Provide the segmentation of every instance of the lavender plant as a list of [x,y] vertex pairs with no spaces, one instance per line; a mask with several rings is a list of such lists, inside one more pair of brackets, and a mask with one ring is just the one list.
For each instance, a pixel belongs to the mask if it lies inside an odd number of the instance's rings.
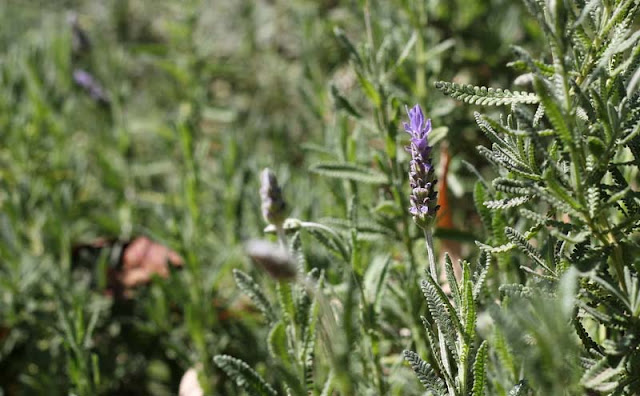
[[[455,277],[452,262],[447,255],[445,267],[454,302],[452,304],[438,282],[438,273],[433,243],[432,228],[437,212],[434,172],[430,157],[432,147],[429,145],[428,136],[431,129],[431,119],[425,119],[421,108],[417,105],[408,112],[410,123],[404,123],[404,128],[411,136],[411,143],[408,149],[411,153],[409,178],[411,190],[411,206],[409,210],[416,224],[424,231],[429,264],[428,276],[420,285],[426,300],[432,320],[421,317],[427,332],[428,345],[440,375],[414,352],[404,350],[404,356],[426,389],[434,394],[465,395],[471,393],[478,395],[484,394],[485,384],[486,344],[476,347],[476,299],[486,275],[486,269],[472,281],[469,264],[462,261],[463,275],[459,283]],[[450,354],[453,358],[453,365],[450,359]]]
[[[587,392],[633,394],[638,392],[640,384],[634,374],[639,367],[638,312],[638,253],[639,197],[636,190],[639,162],[640,99],[637,83],[639,73],[640,49],[637,19],[640,4],[634,1],[544,2],[526,0],[525,4],[537,21],[549,45],[549,53],[537,58],[520,47],[513,48],[518,59],[511,65],[524,74],[518,80],[533,92],[520,92],[439,82],[435,86],[446,94],[469,103],[485,105],[509,105],[508,113],[498,119],[476,113],[476,121],[491,143],[491,148],[480,146],[478,152],[489,160],[498,172],[492,183],[477,182],[474,197],[488,233],[487,243],[478,243],[479,248],[493,257],[499,270],[507,273],[514,265],[521,270],[518,276],[525,284],[501,284],[502,306],[494,315],[512,349],[508,351],[501,341],[496,346],[508,360],[523,359],[522,375],[537,394],[583,394]],[[562,299],[554,297],[559,284],[575,270],[580,272],[574,303],[572,291]],[[563,305],[563,310],[541,309],[540,297],[545,295],[549,305]],[[534,310],[535,322],[516,313],[513,309]],[[545,329],[557,328],[557,349],[543,336],[556,337]]]
[[[0,60],[1,189],[0,194],[0,394],[174,394],[185,371],[197,371],[199,384],[206,394],[404,395],[409,394],[637,394],[639,365],[638,204],[640,50],[638,46],[638,0],[524,0],[532,16],[520,15],[521,3],[502,0],[185,2],[117,0],[97,7],[90,1],[72,1],[78,12],[64,30],[66,15],[49,2],[0,4],[0,40],[8,50]],[[70,250],[74,242],[105,236],[127,239],[143,233],[180,252],[185,268],[135,291],[133,300],[117,301],[105,292],[105,254],[99,254],[94,274],[73,266]],[[483,134],[478,135],[468,108],[429,88],[435,85],[450,97],[483,107],[475,118]],[[419,107],[410,108],[403,135],[404,103],[420,103],[433,121],[433,128]],[[512,42],[523,43],[509,67],[502,64]],[[447,213],[468,229],[441,227]],[[278,172],[256,170],[276,161]],[[478,156],[468,151],[479,144]]]
[[[276,281],[275,292],[279,305],[274,309],[264,290],[252,276],[240,270],[234,270],[234,276],[238,285],[265,316],[271,327],[268,338],[270,352],[282,387],[287,394],[329,394],[335,390],[343,394],[388,393],[379,354],[369,352],[368,348],[376,348],[379,341],[371,332],[373,325],[371,316],[378,309],[383,276],[376,284],[377,291],[371,300],[367,297],[357,272],[350,270],[345,292],[339,296],[346,301],[342,308],[336,308],[329,303],[332,293],[324,287],[324,275],[316,268],[307,269],[309,265],[302,247],[301,231],[305,231],[353,269],[358,267],[359,249],[356,213],[352,213],[351,239],[346,239],[335,230],[325,225],[291,218],[284,220],[286,205],[274,174],[266,168],[261,175],[262,208],[265,220],[270,223],[265,231],[275,231],[279,240],[279,245],[263,241],[251,241],[246,253]],[[277,394],[275,386],[270,385],[259,373],[243,361],[227,355],[218,355],[213,359],[219,367],[235,380],[236,384],[250,394],[265,395]],[[321,340],[321,355],[316,352],[316,337]],[[354,351],[353,345],[364,344],[368,349]],[[291,242],[287,244],[287,233],[292,234]],[[356,302],[357,294],[361,299],[361,307]]]
[[[280,244],[274,244],[265,240],[250,241],[247,247],[247,255],[277,282],[278,307],[274,308],[262,289],[253,277],[238,269],[234,270],[234,277],[238,286],[262,312],[271,328],[268,337],[269,350],[277,371],[283,380],[284,388],[287,393],[306,394],[318,390],[314,373],[317,306],[312,293],[319,275],[316,268],[306,273],[304,255],[301,250],[299,233],[294,236],[289,249],[283,227],[287,206],[275,175],[271,170],[266,169],[262,171],[260,193],[262,200],[262,210],[265,221],[276,228]],[[227,355],[219,355],[214,358],[215,363],[233,379],[239,387],[253,395],[277,395],[276,391],[262,376],[243,361]],[[299,276],[306,276],[306,280],[296,287],[291,282]]]

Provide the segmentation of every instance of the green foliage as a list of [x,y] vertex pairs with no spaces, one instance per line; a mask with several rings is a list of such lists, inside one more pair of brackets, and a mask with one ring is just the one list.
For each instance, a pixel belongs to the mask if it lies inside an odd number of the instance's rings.
[[[194,367],[204,394],[297,395],[566,395],[640,393],[640,192],[640,39],[637,0],[525,0],[323,1],[187,1],[109,0],[102,2],[68,1],[0,3],[0,137],[0,394],[176,394],[183,372]],[[422,236],[409,215],[407,135],[402,133],[405,107],[420,104],[435,127],[429,136],[442,216],[426,234],[427,255],[421,247]],[[178,252],[184,266],[133,290],[119,290],[112,270],[127,242],[142,234]],[[272,279],[249,265],[242,242],[257,237],[277,239],[298,270],[293,280]],[[290,215],[281,228],[263,223],[258,192],[259,170],[268,166],[279,176]],[[100,245],[94,258],[81,265],[76,258],[77,247]],[[101,89],[75,83],[73,71],[88,71]],[[487,115],[453,101],[482,106]]]
[[[637,25],[638,4],[630,1],[604,2],[558,2],[524,1],[525,5],[536,19],[547,41],[552,65],[546,64],[519,47],[514,50],[519,59],[512,65],[526,73],[534,91],[526,96],[532,101],[520,100],[522,94],[447,83],[435,84],[446,94],[468,103],[490,105],[511,104],[509,114],[498,119],[476,114],[476,122],[492,143],[491,148],[479,147],[479,153],[489,160],[501,175],[493,181],[494,194],[478,181],[474,194],[477,210],[494,236],[478,246],[506,265],[504,254],[518,248],[525,258],[515,258],[527,284],[504,284],[499,287],[503,306],[498,323],[514,347],[508,352],[502,337],[496,339],[500,364],[513,367],[512,351],[539,365],[524,367],[523,375],[534,390],[543,394],[582,394],[586,389],[606,393],[634,393],[636,385],[629,368],[637,366],[637,343],[629,341],[628,335],[637,331],[635,307],[638,264],[636,259],[639,247],[634,229],[639,221],[629,208],[637,208],[639,197],[631,192],[639,172],[633,150],[626,145],[637,123],[637,95],[626,88],[624,79],[635,71],[634,61],[639,35],[628,27]],[[575,335],[558,321],[569,311],[543,309],[547,297],[569,308],[576,306]],[[582,272],[576,301],[562,289],[572,264]],[[514,372],[512,368],[495,375],[494,386],[503,387],[505,373]],[[607,335],[594,338],[596,322],[608,329]],[[552,366],[562,360],[568,371],[556,371]],[[583,340],[582,350],[575,346],[574,337]],[[584,359],[582,379],[579,358]],[[525,334],[529,342],[516,341]],[[536,109],[527,106],[539,102]],[[509,307],[517,306],[518,314]]]
[[[429,275],[421,284],[431,317],[435,325],[435,330],[426,318],[423,319],[428,335],[430,349],[438,366],[440,377],[435,373],[429,364],[420,359],[414,352],[404,350],[404,357],[410,364],[422,383],[435,394],[463,395],[467,394],[482,395],[485,391],[485,368],[487,356],[487,346],[484,341],[478,348],[476,344],[477,300],[479,293],[473,292],[481,290],[484,280],[483,269],[479,268],[480,274],[475,277],[475,285],[471,278],[470,268],[468,262],[460,262],[463,278],[458,282],[453,273],[453,265],[447,255],[445,267],[454,304],[452,305],[439,284]],[[445,383],[448,394],[442,388]],[[451,363],[449,355],[454,359]]]

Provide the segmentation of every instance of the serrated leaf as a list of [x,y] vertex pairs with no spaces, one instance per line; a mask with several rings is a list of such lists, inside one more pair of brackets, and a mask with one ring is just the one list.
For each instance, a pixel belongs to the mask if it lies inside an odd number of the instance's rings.
[[518,377],[518,369],[514,362],[514,358],[508,346],[505,337],[497,326],[494,330],[492,341],[492,349],[495,350],[497,356],[500,363],[507,371],[510,375],[512,380]]
[[534,195],[533,190],[528,184],[523,181],[519,180],[503,178],[504,177],[498,177],[492,181],[492,186],[498,191],[505,192],[512,195]]
[[276,316],[273,311],[273,309],[269,301],[262,292],[259,285],[255,282],[251,276],[240,270],[234,268],[233,273],[234,278],[239,289],[243,291],[251,300],[256,306],[265,316],[269,322],[273,322],[276,320]]
[[404,358],[411,366],[419,380],[424,386],[426,389],[436,395],[444,395],[446,392],[444,381],[438,377],[436,373],[430,365],[424,361],[414,352],[406,350],[403,352]]
[[487,207],[491,209],[506,209],[516,207],[526,203],[531,200],[531,196],[521,196],[519,197],[507,198],[500,200],[496,200],[486,201],[482,204]]
[[457,334],[464,335],[464,330],[457,313],[440,287],[430,276],[421,282],[421,288],[426,299],[429,310],[437,325],[440,332],[439,336],[443,338],[448,348],[455,357],[458,353],[456,346]]
[[[443,361],[439,353],[433,353],[432,358],[436,363],[440,371],[440,373],[444,378],[447,387],[450,391],[455,388],[455,382],[452,377],[447,370]],[[431,325],[424,316],[420,316],[427,336],[428,346],[431,351],[439,351],[438,343],[436,342],[435,335],[431,329]]]
[[624,368],[611,368],[608,364],[607,357],[603,357],[603,358],[587,370],[584,374],[581,380],[582,385],[589,389],[592,389],[601,392],[611,392],[618,386],[619,380],[619,376],[624,372]]
[[491,150],[483,146],[478,146],[477,148],[478,152],[490,161],[520,176],[534,181],[538,181],[542,179],[540,175],[534,174],[528,166],[528,165],[508,154],[494,143]]
[[505,227],[505,235],[509,238],[510,242],[518,247],[534,261],[554,276],[556,275],[554,271],[549,267],[540,254],[527,240],[521,233],[514,229],[510,227]]
[[486,341],[483,341],[476,355],[473,367],[473,377],[474,377],[472,393],[473,396],[484,396],[486,378],[485,367],[486,360],[487,356],[487,346]]
[[276,392],[259,374],[243,361],[227,355],[217,355],[213,359],[217,366],[225,372],[230,377],[234,380],[237,385],[248,393],[253,396],[277,396]]
[[317,229],[311,228],[306,229],[312,237],[323,245],[323,246],[337,257],[347,262],[351,261],[350,260],[350,255],[342,241],[337,240],[335,237],[329,238],[326,234],[322,232]]
[[453,83],[439,81],[435,83],[435,87],[445,94],[455,99],[463,101],[472,104],[494,106],[502,105],[525,104],[531,104],[538,103],[539,99],[537,95],[533,93],[516,91],[510,91],[506,89],[495,88],[487,88],[482,86],[464,85]]
[[464,304],[465,324],[464,322],[465,330],[465,342],[467,346],[472,346],[475,339],[476,311],[475,301],[473,295],[473,287],[471,281],[466,281],[464,288]]
[[[318,306],[317,302],[314,300],[311,307],[307,325],[304,328],[303,340],[299,358],[302,364],[303,368],[305,382],[308,392],[313,386],[314,380],[313,376],[315,349],[316,331],[316,326]],[[321,287],[322,280],[319,281]]]
[[[473,299],[476,300],[479,296],[482,289],[488,273],[491,261],[491,256],[487,253],[481,253],[478,259],[478,266],[476,270],[474,278],[473,293]],[[481,264],[483,260],[485,263]]]
[[296,311],[294,302],[293,298],[292,289],[290,283],[286,281],[279,281],[276,288],[278,293],[278,297],[282,312],[285,319],[291,326],[295,326],[295,315]]
[[278,321],[271,329],[268,336],[268,348],[271,355],[274,359],[278,359],[287,367],[291,367],[292,363],[289,353],[286,330],[284,323],[282,321]]
[[516,247],[513,243],[509,243],[494,247],[480,242],[476,241],[476,245],[483,251],[494,254],[500,253],[504,253],[508,252],[514,248]]
[[484,202],[487,201],[488,195],[485,187],[479,180],[475,185],[473,197],[476,209],[480,216],[483,224],[488,231],[492,230],[491,223],[492,225],[492,215],[490,210],[485,206],[484,207]]

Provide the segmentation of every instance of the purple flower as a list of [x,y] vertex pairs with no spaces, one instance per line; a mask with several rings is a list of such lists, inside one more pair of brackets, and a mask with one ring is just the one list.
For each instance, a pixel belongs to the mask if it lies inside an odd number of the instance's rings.
[[403,123],[404,128],[411,135],[410,146],[406,148],[411,154],[412,158],[410,164],[409,178],[411,190],[410,201],[411,205],[409,211],[417,225],[423,228],[429,227],[433,220],[439,207],[437,204],[437,193],[434,188],[436,182],[434,169],[431,163],[430,153],[432,148],[428,142],[428,135],[431,130],[431,119],[425,120],[423,113],[419,105],[415,105],[411,110],[407,109],[408,116],[410,121]]
[[411,110],[407,109],[410,121],[409,123],[404,122],[403,124],[405,131],[411,135],[411,145],[410,149],[414,149],[418,151],[422,157],[426,158],[429,156],[431,148],[428,143],[428,135],[431,131],[431,120],[429,119],[425,120],[422,110],[419,105],[415,105]]
[[77,85],[84,89],[93,99],[101,103],[108,104],[109,100],[102,87],[98,81],[89,73],[84,70],[80,69],[75,69],[73,72],[73,79]]

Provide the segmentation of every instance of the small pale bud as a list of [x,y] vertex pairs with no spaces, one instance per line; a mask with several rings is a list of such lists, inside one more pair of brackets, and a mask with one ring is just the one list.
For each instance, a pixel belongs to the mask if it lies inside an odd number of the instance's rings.
[[293,259],[287,251],[279,245],[265,240],[251,240],[246,245],[246,251],[249,256],[254,262],[268,273],[274,278],[280,280],[293,280],[297,275],[297,269]]

